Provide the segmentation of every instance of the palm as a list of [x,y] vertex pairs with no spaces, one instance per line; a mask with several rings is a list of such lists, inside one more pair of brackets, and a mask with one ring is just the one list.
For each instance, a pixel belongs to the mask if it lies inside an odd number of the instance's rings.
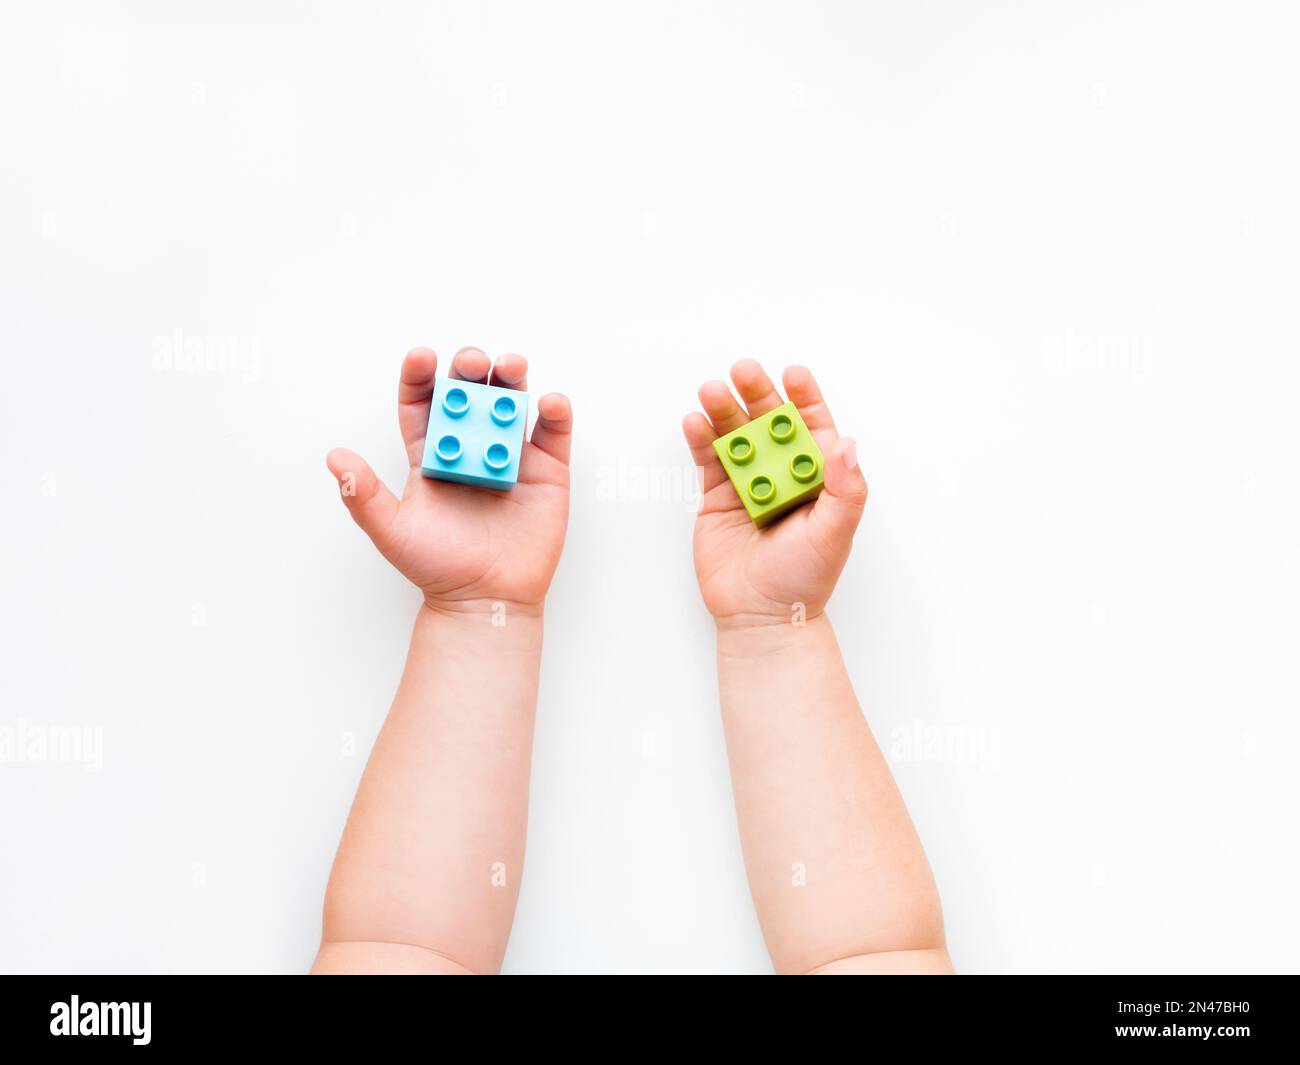
[[[709,382],[699,393],[708,418],[698,413],[688,416],[682,425],[701,472],[703,492],[694,532],[694,553],[697,576],[706,606],[715,617],[736,619],[812,617],[822,610],[846,561],[861,504],[856,497],[858,483],[865,501],[865,485],[856,473],[846,482],[841,459],[852,443],[840,439],[816,385],[808,371],[793,367],[785,376],[788,391],[827,460],[827,490],[811,505],[801,507],[766,528],[755,528],[712,448],[712,441],[784,402],[757,363],[747,360],[733,368],[733,378],[746,407],[741,407],[722,382]],[[842,465],[832,470],[829,466],[833,459]]]
[[399,546],[392,553],[393,564],[432,599],[510,599],[530,603],[540,603],[559,558],[566,526],[568,503],[568,470],[561,462],[527,442],[521,457],[521,473],[529,478],[505,492],[428,479],[415,467],[409,473],[398,519]]
[[[844,560],[835,558],[834,544],[827,544],[822,527],[812,519],[814,507],[802,507],[765,529],[755,527],[728,479],[705,492],[695,526],[694,549],[697,574],[706,605],[715,616],[766,614],[788,615],[801,608],[813,615],[821,610]],[[835,436],[830,430],[813,433],[820,447],[827,449]]]

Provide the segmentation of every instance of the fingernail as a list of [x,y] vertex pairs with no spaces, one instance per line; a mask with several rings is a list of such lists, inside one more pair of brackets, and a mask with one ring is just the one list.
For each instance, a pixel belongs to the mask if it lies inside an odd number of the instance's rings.
[[843,461],[846,469],[850,471],[854,470],[858,466],[857,451],[857,447],[855,441],[849,440],[846,448],[843,454]]

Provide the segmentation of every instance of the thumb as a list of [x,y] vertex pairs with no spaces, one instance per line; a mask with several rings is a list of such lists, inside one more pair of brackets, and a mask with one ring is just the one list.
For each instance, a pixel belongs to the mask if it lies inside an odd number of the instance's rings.
[[814,506],[814,515],[824,526],[829,537],[834,541],[842,541],[846,549],[862,517],[868,494],[868,487],[858,463],[856,442],[848,438],[838,438],[825,453],[824,487]]
[[325,463],[338,482],[341,498],[355,521],[372,540],[381,552],[387,555],[393,542],[393,526],[399,507],[399,501],[379,479],[366,461],[350,450],[337,448],[327,454]]

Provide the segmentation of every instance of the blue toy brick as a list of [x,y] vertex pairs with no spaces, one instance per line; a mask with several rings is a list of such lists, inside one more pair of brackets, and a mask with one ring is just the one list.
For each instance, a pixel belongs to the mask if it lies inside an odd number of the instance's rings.
[[435,382],[421,471],[425,477],[509,490],[516,484],[528,410],[528,396],[526,392],[440,377]]

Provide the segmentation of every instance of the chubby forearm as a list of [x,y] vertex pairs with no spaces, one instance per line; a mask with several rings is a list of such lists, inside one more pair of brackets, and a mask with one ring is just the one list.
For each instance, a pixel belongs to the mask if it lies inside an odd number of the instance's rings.
[[360,782],[326,892],[322,947],[316,971],[403,971],[492,972],[499,968],[512,924],[524,854],[532,741],[542,638],[541,611],[484,602],[453,609],[420,607],[401,684]]
[[717,648],[722,709],[740,830],[750,886],[768,947],[778,972],[947,971],[939,897],[922,846],[883,756],[863,718],[829,620],[821,614],[802,625],[719,623]]

